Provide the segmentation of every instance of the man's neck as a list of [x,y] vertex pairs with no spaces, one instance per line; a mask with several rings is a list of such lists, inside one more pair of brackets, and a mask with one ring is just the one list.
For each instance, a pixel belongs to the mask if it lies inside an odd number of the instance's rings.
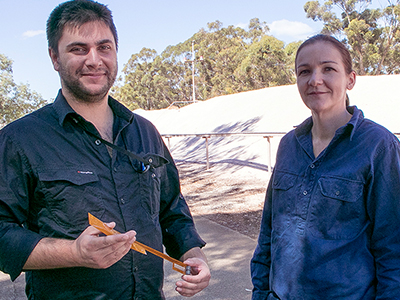
[[66,100],[73,110],[81,116],[87,121],[92,123],[96,128],[100,134],[102,138],[110,142],[113,142],[113,112],[111,108],[108,104],[108,94],[102,100],[95,102],[90,102],[80,101],[69,95],[65,95],[63,90],[63,94]]

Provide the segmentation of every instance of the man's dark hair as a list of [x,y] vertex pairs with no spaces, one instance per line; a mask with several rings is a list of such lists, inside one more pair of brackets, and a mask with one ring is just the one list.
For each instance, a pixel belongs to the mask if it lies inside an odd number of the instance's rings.
[[90,0],[72,0],[60,4],[52,11],[47,21],[47,28],[46,28],[48,43],[49,47],[58,54],[58,44],[64,29],[67,26],[71,26],[74,28],[78,28],[88,22],[99,21],[105,23],[110,29],[114,37],[117,49],[118,49],[118,40],[117,31],[113,20],[111,11],[107,7],[106,5]]

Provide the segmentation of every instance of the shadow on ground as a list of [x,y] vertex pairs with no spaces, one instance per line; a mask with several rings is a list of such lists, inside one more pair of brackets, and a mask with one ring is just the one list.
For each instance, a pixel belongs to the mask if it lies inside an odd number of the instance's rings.
[[[209,287],[204,290],[190,299],[215,300],[246,300],[251,299],[251,292],[252,286],[250,272],[250,261],[256,244],[255,240],[223,226],[200,217],[195,217],[196,226],[203,239],[207,241],[204,251],[207,256],[212,276]],[[172,271],[170,263],[165,265],[165,279],[164,290],[167,300],[186,300],[189,299],[181,296],[174,291],[175,282],[180,279],[179,273]]]

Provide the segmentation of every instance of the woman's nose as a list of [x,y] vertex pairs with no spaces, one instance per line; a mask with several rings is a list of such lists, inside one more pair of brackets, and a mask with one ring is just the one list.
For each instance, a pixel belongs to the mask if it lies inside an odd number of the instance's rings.
[[314,86],[316,86],[322,84],[323,81],[321,72],[320,72],[316,70],[312,72],[309,81],[309,85]]

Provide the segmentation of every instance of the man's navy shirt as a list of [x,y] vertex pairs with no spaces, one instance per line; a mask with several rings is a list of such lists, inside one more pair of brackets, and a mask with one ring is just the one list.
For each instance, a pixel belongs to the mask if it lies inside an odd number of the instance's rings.
[[362,112],[355,107],[349,107],[353,116],[348,124],[338,129],[331,143],[318,157],[314,157],[311,134],[312,122],[311,117],[283,138],[280,144],[277,156],[277,162],[267,192],[259,240],[251,264],[253,286],[253,300],[267,299],[344,299],[349,300],[400,299],[400,155],[398,139],[383,127],[363,117]]
[[[141,155],[150,154],[159,157],[161,162],[170,162],[144,173],[136,172],[142,168],[140,163],[124,154],[114,150],[111,157],[106,146],[97,139],[86,132],[83,127],[97,135],[96,128],[74,112],[60,91],[55,102],[5,127],[0,133],[0,156],[3,160],[0,169],[0,269],[9,274],[13,280],[19,275],[29,255],[41,238],[46,237],[76,239],[88,225],[88,211],[105,222],[116,221],[116,230],[123,232],[133,229],[137,232],[137,240],[160,251],[164,243],[168,254],[177,259],[191,248],[205,246],[197,233],[187,205],[181,194],[177,169],[161,137],[152,124],[143,118],[134,114],[110,97],[108,102],[114,113],[114,144]],[[28,296],[32,299],[83,299],[162,299],[163,263],[161,259],[151,254],[145,255],[131,250],[122,260],[105,270],[78,268],[30,271],[26,273]]]

